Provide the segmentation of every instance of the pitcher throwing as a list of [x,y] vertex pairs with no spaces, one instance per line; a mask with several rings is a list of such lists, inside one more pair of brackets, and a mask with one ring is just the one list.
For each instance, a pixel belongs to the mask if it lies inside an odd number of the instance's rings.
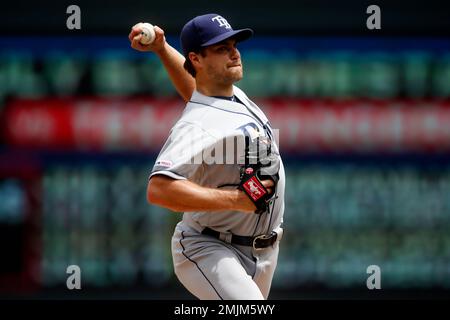
[[272,128],[264,113],[235,85],[243,76],[243,67],[237,44],[251,37],[254,32],[250,29],[234,30],[225,18],[217,14],[205,14],[191,19],[182,29],[180,38],[183,56],[165,41],[163,30],[155,25],[155,40],[146,46],[139,43],[142,23],[135,25],[129,36],[132,47],[138,50],[155,52],[161,60],[177,90],[187,103],[183,113],[172,129],[168,138],[157,158],[149,178],[147,196],[148,202],[179,212],[184,212],[182,220],[177,224],[172,239],[172,251],[174,270],[180,282],[194,295],[200,299],[267,299],[277,262],[280,241],[283,233],[282,225],[284,205],[285,173]]

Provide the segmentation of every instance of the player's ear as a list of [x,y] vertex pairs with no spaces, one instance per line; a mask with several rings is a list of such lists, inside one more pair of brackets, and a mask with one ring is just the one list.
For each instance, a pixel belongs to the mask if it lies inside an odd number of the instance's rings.
[[189,57],[190,60],[192,64],[199,63],[199,55],[193,52],[190,52],[188,57]]
[[192,52],[190,52],[188,56],[189,60],[190,58],[191,63],[197,71],[201,66],[201,64],[199,54]]

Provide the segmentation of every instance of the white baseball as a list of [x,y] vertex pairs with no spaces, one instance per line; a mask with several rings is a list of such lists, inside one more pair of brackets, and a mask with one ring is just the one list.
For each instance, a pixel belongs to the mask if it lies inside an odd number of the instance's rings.
[[142,25],[141,38],[140,43],[144,45],[147,45],[153,42],[155,38],[155,33],[153,25],[149,23],[143,23]]

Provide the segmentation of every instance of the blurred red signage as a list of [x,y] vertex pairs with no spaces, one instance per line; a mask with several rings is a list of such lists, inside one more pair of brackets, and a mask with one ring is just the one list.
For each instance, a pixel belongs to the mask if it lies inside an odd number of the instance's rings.
[[[450,101],[365,101],[359,100],[335,101],[285,99],[266,99],[257,101],[269,118],[273,127],[279,130],[280,151],[299,153],[372,153],[377,152],[400,153],[408,151],[431,152],[450,151]],[[41,148],[57,148],[83,150],[141,150],[158,151],[169,134],[170,129],[181,115],[184,105],[180,99],[132,99],[125,100],[93,98],[89,99],[67,99],[17,100],[8,105],[2,116],[4,125],[4,140],[8,145]]]

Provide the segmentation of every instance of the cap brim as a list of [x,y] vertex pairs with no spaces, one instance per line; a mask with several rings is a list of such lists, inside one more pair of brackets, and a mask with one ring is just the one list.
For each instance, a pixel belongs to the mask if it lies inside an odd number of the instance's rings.
[[232,38],[236,39],[236,41],[240,42],[246,40],[252,36],[253,34],[253,30],[251,29],[245,28],[247,29],[241,29],[232,31],[225,33],[222,34],[202,44],[201,46],[204,47],[216,44],[227,39]]

